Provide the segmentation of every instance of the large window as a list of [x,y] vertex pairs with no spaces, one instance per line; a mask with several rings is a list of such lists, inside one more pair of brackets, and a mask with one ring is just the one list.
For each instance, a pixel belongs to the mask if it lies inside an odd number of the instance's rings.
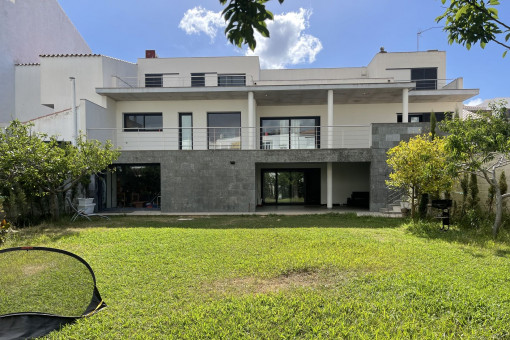
[[261,149],[313,149],[320,148],[320,117],[294,117],[290,118],[261,118],[261,130],[260,137]]
[[128,132],[149,131],[162,131],[162,113],[124,113],[124,131]]
[[320,189],[321,185],[320,174],[320,169],[309,168],[311,169],[263,169],[261,174],[262,186],[262,198],[263,204],[320,204]]
[[217,113],[208,113],[208,149],[241,149],[241,116],[240,112],[219,112]]
[[145,74],[145,87],[162,87],[163,85],[163,74]]
[[191,73],[191,86],[194,87],[204,87],[205,85],[205,73]]
[[115,165],[112,167],[116,170],[111,177],[113,182],[110,186],[112,189],[112,207],[123,208],[129,207],[134,208],[160,208],[161,202],[161,175],[160,164],[127,164],[123,165]]
[[[430,122],[430,117],[431,113],[429,112],[427,113],[409,113],[408,116],[408,122],[413,122],[411,123],[418,122]],[[436,119],[438,122],[444,120],[445,118],[445,113],[443,112],[435,112]],[[401,113],[397,113],[397,122],[400,123],[402,122],[402,115]]]
[[433,90],[437,89],[437,68],[412,68],[411,71],[411,81],[416,82],[416,90]]
[[179,113],[179,150],[193,150],[193,141],[192,118],[192,113]]
[[246,78],[245,74],[219,74],[218,77],[218,86],[245,86],[246,84]]

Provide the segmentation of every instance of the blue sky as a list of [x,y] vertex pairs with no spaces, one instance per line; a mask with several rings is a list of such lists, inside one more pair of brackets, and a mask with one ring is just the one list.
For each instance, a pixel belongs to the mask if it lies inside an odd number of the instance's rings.
[[[444,11],[440,0],[286,0],[282,6],[275,0],[267,5],[275,15],[270,40],[260,41],[255,54],[260,56],[262,66],[268,68],[357,67],[367,65],[382,46],[390,52],[417,51],[417,32],[441,25],[435,22],[435,18]],[[133,62],[142,57],[146,49],[155,49],[160,57],[223,56],[244,55],[248,53],[246,48],[241,49],[228,44],[223,32],[223,22],[217,19],[222,8],[218,0],[86,0],[58,0],[62,7],[94,52]],[[475,46],[469,51],[458,45],[448,45],[446,33],[439,28],[434,28],[422,33],[419,42],[420,50],[437,49],[447,51],[447,78],[464,77],[464,88],[480,88],[479,100],[500,97],[510,97],[510,54],[502,59],[503,48],[495,44],[488,44],[485,49]],[[510,24],[510,1],[503,0],[499,8],[500,20]]]

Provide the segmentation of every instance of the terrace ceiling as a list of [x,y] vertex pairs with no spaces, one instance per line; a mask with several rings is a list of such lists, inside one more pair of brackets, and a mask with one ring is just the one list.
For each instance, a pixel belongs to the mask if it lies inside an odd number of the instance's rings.
[[299,105],[327,105],[327,90],[333,90],[334,104],[364,104],[387,103],[402,103],[402,89],[409,88],[409,102],[461,102],[478,94],[478,90],[454,89],[448,89],[417,91],[413,90],[414,83],[372,84],[309,85],[288,85],[229,87],[223,87],[141,88],[97,88],[96,92],[101,95],[109,97],[117,101],[156,101],[179,100],[246,100],[249,92],[253,92],[258,106]]

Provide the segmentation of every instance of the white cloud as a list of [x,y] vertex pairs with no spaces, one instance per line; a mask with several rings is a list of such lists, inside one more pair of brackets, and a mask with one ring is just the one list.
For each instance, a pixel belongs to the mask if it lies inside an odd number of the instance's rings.
[[484,100],[480,98],[476,98],[471,100],[464,104],[467,106],[479,106],[483,101]]
[[221,17],[221,12],[215,12],[205,9],[200,6],[192,8],[186,11],[178,26],[188,34],[196,34],[205,33],[213,41],[216,36],[218,29],[226,26],[225,20]]
[[[316,37],[303,33],[309,27],[309,19],[312,14],[311,10],[306,10],[302,8],[297,12],[290,12],[274,16],[274,21],[268,21],[267,25],[270,32],[270,38],[264,38],[257,31],[255,34],[257,44],[256,51],[246,50],[244,54],[250,56],[255,55],[259,56],[262,68],[284,68],[290,65],[314,62],[316,56],[322,49],[322,42]],[[179,24],[179,28],[183,30],[188,34],[205,34],[210,37],[211,41],[214,41],[219,29],[227,26],[220,12],[209,11],[199,6],[186,11]]]
[[313,12],[302,8],[297,12],[291,12],[274,16],[274,21],[269,21],[267,25],[270,32],[270,38],[264,38],[260,34],[256,33],[257,46],[255,51],[247,50],[245,55],[259,55],[262,68],[284,68],[289,65],[293,65],[303,63],[311,63],[315,61],[315,57],[322,49],[322,44],[319,39],[311,35],[303,33],[309,25],[309,18]]

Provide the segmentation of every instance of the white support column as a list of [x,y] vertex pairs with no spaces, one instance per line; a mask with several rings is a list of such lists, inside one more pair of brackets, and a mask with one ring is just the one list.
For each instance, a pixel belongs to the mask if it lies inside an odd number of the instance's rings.
[[333,132],[334,134],[333,127],[334,122],[333,117],[334,112],[333,105],[333,90],[328,90],[328,110],[327,115],[328,121],[328,125],[327,132],[328,130],[327,142],[328,140],[327,145],[328,149],[334,148],[333,147]]
[[[327,145],[329,149],[333,148],[333,133],[334,135],[333,126],[334,122],[333,118],[334,112],[333,105],[334,103],[333,90],[328,90],[328,126],[327,131],[328,129]],[[332,163],[328,161],[327,166],[327,208],[332,210],[333,204],[333,176]]]
[[255,112],[255,108],[254,93],[252,92],[248,92],[248,129],[247,133],[248,137],[248,142],[247,149],[255,149],[256,143],[256,125],[255,120],[256,122],[255,116],[256,116]]
[[409,91],[406,87],[402,92],[402,122],[404,123],[408,123],[408,91]]
[[332,162],[328,162],[327,165],[327,208],[332,210],[333,206],[333,175]]

